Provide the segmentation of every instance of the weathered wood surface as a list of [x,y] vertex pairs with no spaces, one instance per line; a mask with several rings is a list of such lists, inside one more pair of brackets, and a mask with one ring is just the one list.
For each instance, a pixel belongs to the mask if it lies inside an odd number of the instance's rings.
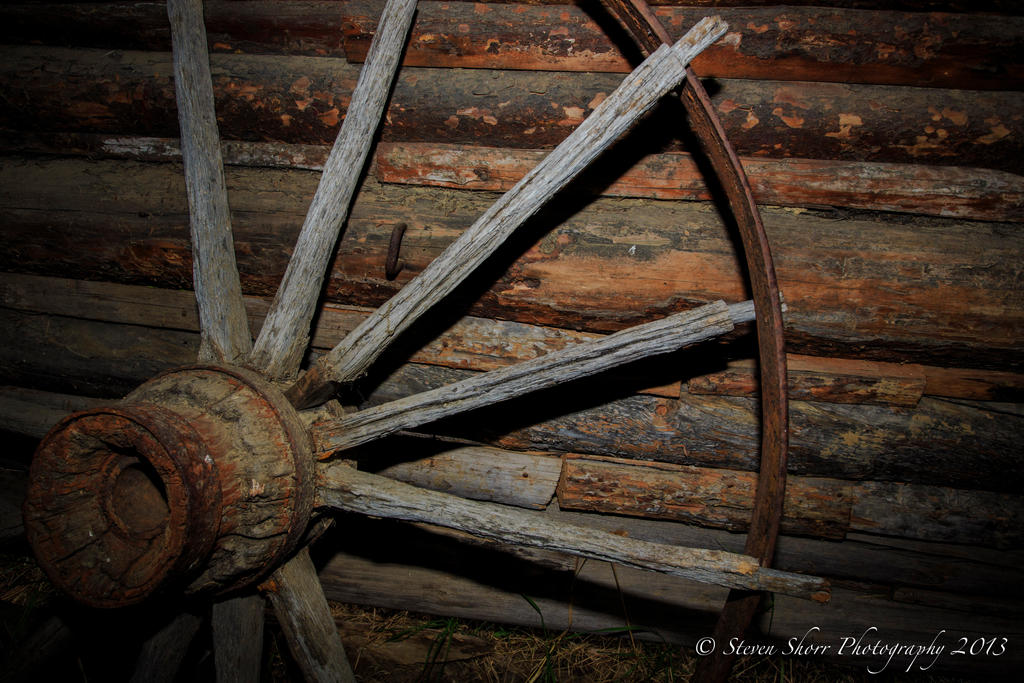
[[[344,383],[360,378],[398,335],[410,327],[438,302],[445,298],[494,253],[525,223],[655,105],[660,98],[685,78],[686,64],[725,32],[726,26],[714,17],[700,21],[678,41],[655,52],[638,67],[549,155],[490,207],[415,277],[330,351],[316,368],[317,374],[309,373],[303,380],[315,379],[303,385],[302,392],[316,392],[319,384],[329,381]],[[296,405],[300,405],[309,398],[305,396]]]
[[[1021,173],[1024,129],[1024,93],[825,83],[719,79],[713,101],[729,138],[742,156],[936,164],[1000,169]],[[534,149],[555,147],[623,78],[615,74],[409,68],[400,71],[382,135],[384,141],[437,142]],[[177,132],[169,54],[162,53],[13,46],[0,50],[0,87],[7,94],[0,108],[0,126],[25,132],[58,131],[173,137]],[[348,105],[359,71],[343,59],[215,54],[210,59],[222,138],[331,145]],[[679,105],[660,106],[657,119],[629,144],[629,153],[683,148],[667,131],[678,131]]]
[[[894,481],[1015,493],[1021,489],[1024,473],[1016,453],[1024,418],[927,397],[913,409],[886,406],[791,402],[790,473],[858,480]],[[508,408],[484,410],[460,421],[447,421],[433,430],[509,449],[575,452],[750,471],[757,469],[758,417],[754,399],[683,394],[676,400],[641,395],[622,397],[595,380],[509,404]],[[454,369],[409,364],[394,372],[367,398],[370,405],[392,400],[456,381],[463,373]]]
[[[575,558],[532,552],[527,563],[522,556],[471,546],[437,535],[382,522],[365,521],[352,528],[346,552],[335,555],[320,574],[327,593],[333,599],[481,619],[541,627],[540,616],[522,596],[527,595],[540,607],[546,628],[589,630],[627,626],[621,607],[624,599],[631,625],[649,628],[670,641],[691,645],[708,632],[726,591],[668,577],[618,567],[615,577],[604,563],[588,561],[581,568]],[[975,637],[1001,627],[1014,635],[1021,632],[1019,621],[1004,617],[894,601],[882,585],[835,586],[830,605],[810,608],[800,601],[776,598],[772,612],[762,615],[759,627],[783,642],[806,633],[809,621],[820,627],[826,642],[838,642],[842,636],[857,637],[871,625],[889,637],[907,642],[930,642],[937,622]],[[805,561],[842,564],[839,554],[849,553],[849,561],[860,564],[862,558],[877,552],[876,548],[784,537],[780,539],[779,566],[792,558],[792,542],[807,544]],[[587,523],[590,519],[618,525],[620,533],[627,533],[624,524],[638,521],[561,513],[556,519]],[[743,539],[718,531],[725,544],[721,545],[710,535],[704,541],[710,547],[741,547]],[[970,661],[962,671],[977,673],[983,665],[995,667],[991,671],[1005,671],[1006,661]],[[928,564],[944,552],[936,545],[934,554],[923,550],[916,558]],[[892,572],[893,566],[875,554],[875,571]],[[383,534],[397,541],[385,548],[376,542]],[[674,527],[686,533],[686,525],[669,524],[660,528]],[[940,662],[946,666],[956,666],[955,657]],[[640,533],[637,527],[629,527],[631,537]]]
[[236,263],[214,102],[201,0],[167,0],[166,7],[172,34],[175,90],[189,210],[194,285],[201,323],[202,339],[199,356],[201,360],[226,363],[236,362],[250,351],[252,344],[249,334]]
[[354,683],[355,679],[349,663],[307,547],[303,547],[293,558],[276,570],[260,588],[268,597],[287,640],[292,655],[302,671],[305,680],[317,683]]
[[[1024,234],[1005,225],[921,218],[902,220],[765,209],[764,214],[787,304],[787,342],[795,353],[1016,371],[1024,366],[1019,256]],[[612,331],[715,299],[738,300],[744,297],[743,279],[727,229],[710,205],[601,198],[581,208],[571,196],[556,201],[488,271],[449,304],[475,315],[595,331]],[[11,159],[0,170],[0,215],[4,219],[7,249],[0,255],[0,267],[7,270],[181,288],[191,288],[180,166],[155,164]],[[326,300],[377,307],[425,267],[486,209],[492,198],[482,193],[377,185],[367,180],[356,202],[327,286]],[[257,296],[272,294],[285,268],[285,245],[295,240],[296,216],[303,216],[318,177],[308,172],[228,168],[228,183],[244,290]],[[382,275],[392,225],[408,223],[403,249],[404,270],[394,282]]]
[[[1024,514],[1024,496],[887,482],[851,481],[817,477],[789,477],[787,484],[782,529],[788,533],[838,539],[856,531],[906,538],[1007,548],[1019,548],[1024,538],[1017,522]],[[746,472],[569,454],[565,458],[557,493],[559,508],[667,519],[736,531],[746,531],[754,497],[755,474]]]
[[723,586],[772,591],[821,602],[828,602],[829,585],[819,578],[759,567],[754,559],[743,555],[712,550],[684,548],[635,540],[580,526],[556,524],[522,510],[467,500],[451,495],[429,491],[357,470],[345,464],[334,463],[319,467],[317,496],[320,506],[343,511],[356,511],[374,516],[433,524],[462,531],[504,544],[519,545],[563,552],[590,559],[600,560]]
[[[919,365],[899,365],[890,363],[804,356],[790,354],[787,360],[790,397],[803,400],[851,403],[869,403],[914,406],[924,393],[927,382],[925,369]],[[708,394],[732,396],[753,396],[759,392],[759,382],[754,359],[743,359],[729,362],[724,370],[690,378],[685,385],[690,394]]]
[[[758,203],[785,206],[823,207],[830,206],[992,220],[1024,220],[1024,176],[986,169],[801,159],[765,159],[749,157],[742,160]],[[384,143],[379,147],[374,166],[375,177],[382,182],[476,190],[505,191],[543,156],[543,151],[422,142],[418,143]],[[685,153],[649,154],[630,167],[604,168],[604,175],[592,174],[586,181],[600,195],[680,200],[707,200],[713,198],[703,171],[691,155]]]
[[[780,7],[715,10],[731,28],[727,36],[695,60],[694,69],[703,77],[743,78],[888,84],[977,89],[1021,89],[1024,67],[1019,62],[1024,40],[1024,21],[1015,18],[981,15],[963,16],[879,11],[861,12],[838,9]],[[525,6],[511,3],[481,8],[470,3],[422,2],[405,63],[410,66],[500,68],[566,71],[629,71],[632,52],[625,55],[607,34],[603,12],[571,5]],[[357,1],[345,4],[345,54],[350,61],[361,61],[374,28],[372,3]],[[705,7],[665,8],[656,13],[671,35],[677,35],[709,11]]]
[[[1024,375],[1005,372],[792,355],[788,357],[791,398],[842,403],[871,403],[912,406],[924,395],[977,400],[1020,402],[1024,399]],[[17,310],[176,330],[199,331],[191,292],[0,272],[0,306]],[[601,335],[559,328],[467,316],[452,323],[409,355],[408,361],[478,371],[494,370],[597,338]],[[687,382],[688,392],[747,396],[756,390],[748,359],[728,363],[725,369],[692,377]],[[331,349],[369,313],[364,308],[324,303],[318,313],[312,339],[314,349]],[[607,381],[618,383],[625,390],[678,399],[682,382],[667,382],[663,368],[647,376],[634,367],[628,379],[612,374]],[[256,297],[245,297],[251,328],[258,331],[270,301]],[[708,359],[711,364],[719,367],[721,359]]]
[[273,379],[292,378],[297,372],[308,347],[311,324],[332,254],[379,126],[417,5],[416,0],[389,0],[378,14],[376,34],[352,96],[350,107],[351,115],[346,115],[303,223],[289,263],[248,362]]
[[[931,215],[980,220],[1021,222],[1024,218],[1024,176],[981,168],[800,159],[766,159],[749,157],[742,160],[760,204],[816,208],[834,207]],[[382,143],[377,146],[370,173],[381,182],[488,191],[507,191],[544,155],[546,151],[421,142],[417,143]],[[630,167],[609,164],[579,180],[580,189],[599,195],[660,199],[705,200],[712,198],[703,173],[690,154],[678,152],[646,155]],[[146,161],[179,161],[181,156],[177,138],[124,137],[84,133],[51,133],[15,136],[0,130],[0,149],[17,154],[85,155],[93,159],[112,158]],[[221,142],[223,162],[228,165],[323,171],[329,150],[328,146],[228,140]]]
[[[710,11],[718,11],[733,28],[728,39],[697,60],[694,68],[703,76],[902,84],[975,89],[1019,89],[1024,79],[1020,60],[1024,23],[1017,17],[884,11],[861,12],[840,8],[765,7],[715,10],[700,6],[663,8],[658,13],[674,36]],[[467,2],[422,2],[406,64],[420,66],[469,67],[571,71],[630,71],[631,44],[608,38],[604,14],[569,3],[540,5],[513,3],[485,6]],[[363,62],[376,25],[380,4],[361,0],[343,2],[213,1],[205,3],[210,47],[214,52],[275,53],[341,57]],[[5,4],[0,10],[0,38],[5,42],[105,48],[167,50],[170,43],[161,4],[157,2],[89,4]]]
[[[359,467],[393,479],[472,499],[543,510],[557,493],[559,508],[672,520],[705,527],[745,531],[749,522],[755,476],[750,472],[573,454],[563,460],[551,454],[528,453],[473,446],[460,446],[410,438],[355,452]],[[1016,495],[912,484],[842,480],[824,477],[790,476],[782,528],[785,533],[840,539],[859,532],[904,538],[1011,548],[1021,545],[1021,531],[1016,522],[1024,513],[1024,499]],[[97,400],[7,387],[0,390],[0,406],[6,407],[0,427],[19,433],[40,436],[62,416],[54,406],[85,408],[96,404]],[[6,408],[22,416],[16,423],[7,423]]]
[[213,654],[217,683],[245,683],[259,681],[262,667],[264,616],[266,606],[263,597],[257,594],[250,594],[216,602],[211,607],[211,630],[213,642]]
[[[791,402],[792,442],[790,465],[793,474],[914,483],[1009,492],[1020,491],[1024,477],[1016,453],[1024,418],[925,397],[914,410],[884,406]],[[476,441],[516,450],[577,452],[743,470],[756,469],[757,417],[753,399],[683,394],[678,400],[646,396],[622,396],[621,391],[599,381],[518,402],[510,408],[475,414],[462,422],[437,427],[437,431],[472,437]],[[23,313],[5,309],[0,317],[0,382],[63,393],[119,397],[161,370],[193,362],[199,339],[196,333]],[[407,365],[369,395],[370,405],[438,387],[465,376],[466,371],[426,365]]]
[[169,619],[168,623],[160,629],[144,642],[131,677],[131,683],[172,683],[202,622],[202,617],[187,611],[183,611]]
[[400,430],[413,428],[534,393],[598,374],[605,370],[669,353],[722,336],[733,329],[734,325],[754,319],[753,302],[729,305],[718,301],[690,312],[675,315],[500,369],[472,376],[456,383],[346,415],[333,421],[318,423],[313,435],[317,457],[328,458],[340,451],[383,438]]
[[[394,449],[393,444],[385,452],[358,459],[360,469],[425,488],[473,499],[535,509],[544,509],[552,501],[561,470],[560,458],[547,454],[523,453],[476,446],[448,447],[436,454],[423,457],[423,453],[432,451],[431,445],[423,440],[409,440],[404,448]],[[396,462],[390,465],[386,457],[389,453]],[[401,458],[393,457],[396,452]]]

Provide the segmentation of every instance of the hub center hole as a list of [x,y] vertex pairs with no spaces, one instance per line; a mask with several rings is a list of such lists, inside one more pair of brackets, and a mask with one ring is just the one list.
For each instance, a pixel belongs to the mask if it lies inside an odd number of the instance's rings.
[[120,463],[120,470],[115,479],[111,493],[111,510],[128,532],[134,535],[151,536],[162,530],[166,524],[169,514],[166,489],[160,476],[150,463],[134,456],[125,456]]

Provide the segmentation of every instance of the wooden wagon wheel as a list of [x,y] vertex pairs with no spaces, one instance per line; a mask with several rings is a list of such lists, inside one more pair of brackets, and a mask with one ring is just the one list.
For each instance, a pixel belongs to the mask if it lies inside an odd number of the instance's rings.
[[[194,256],[194,282],[202,330],[200,364],[157,375],[116,404],[67,416],[44,438],[34,458],[25,510],[26,530],[37,557],[53,582],[87,605],[110,607],[137,604],[156,594],[213,595],[212,623],[219,680],[255,680],[258,676],[262,605],[253,588],[269,597],[295,656],[308,680],[352,680],[352,674],[306,548],[314,511],[340,510],[440,525],[506,543],[546,548],[713,583],[741,591],[770,591],[827,600],[828,586],[820,579],[766,568],[778,520],[761,523],[769,550],[748,543],[747,555],[648,543],[590,529],[555,524],[517,511],[421,489],[354,469],[337,456],[347,449],[443,418],[713,338],[754,319],[754,303],[716,303],[391,403],[341,416],[310,410],[330,399],[338,386],[358,380],[398,336],[448,294],[526,220],[664,96],[688,77],[687,62],[726,31],[719,19],[704,19],[675,44],[658,47],[570,136],[421,273],[292,384],[308,345],[309,331],[329,259],[378,124],[415,9],[415,0],[388,0],[338,139],[331,153],[285,275],[255,345],[250,341],[233,250],[200,0],[168,0]],[[174,675],[166,656],[182,650],[196,628],[197,617],[182,614],[147,644],[136,678]],[[777,294],[755,283],[760,295],[758,325],[779,323]],[[609,4],[628,26],[641,29],[650,13],[616,1]],[[758,497],[776,505],[778,489]]]

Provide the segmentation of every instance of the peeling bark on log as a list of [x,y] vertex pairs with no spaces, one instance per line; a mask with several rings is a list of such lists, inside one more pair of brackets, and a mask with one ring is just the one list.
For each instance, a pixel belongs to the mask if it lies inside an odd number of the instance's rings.
[[[920,366],[791,355],[787,359],[790,397],[794,399],[846,403],[866,403],[913,406],[921,399],[926,386],[926,371]],[[707,394],[729,396],[753,396],[759,392],[759,382],[753,358],[729,362],[725,370],[692,378],[687,381],[687,391],[692,394]]]
[[[710,11],[718,11],[733,28],[731,37],[695,62],[695,70],[705,76],[902,84],[975,89],[1019,89],[1024,77],[1019,59],[1024,28],[1017,17],[977,15],[978,7],[970,7],[971,15],[926,14],[889,11],[884,5],[869,12],[819,8],[777,7],[722,9],[703,7],[664,7],[658,14],[674,35]],[[510,3],[481,8],[470,2],[422,2],[406,65],[583,71],[630,71],[629,56],[608,37],[592,7],[553,3],[542,5]],[[370,2],[265,1],[205,3],[211,51],[342,57],[362,62],[375,27],[380,5]],[[6,43],[28,43],[116,49],[167,50],[170,43],[160,3],[6,4],[0,11],[0,38]]]
[[[918,214],[991,221],[1024,221],[1024,177],[1010,173],[977,168],[798,159],[765,159],[749,157],[742,160],[760,204],[814,208],[831,207]],[[420,143],[381,143],[374,157],[371,173],[379,182],[484,191],[507,191],[545,154],[544,150],[526,150],[424,142]],[[629,168],[606,166],[578,181],[580,188],[600,196],[707,201],[712,198],[704,176],[692,156],[682,152],[646,155]],[[143,161],[180,161],[178,139],[65,133],[14,135],[0,131],[0,149],[19,154],[75,155]],[[329,151],[327,146],[265,142],[222,141],[222,156],[226,165],[322,171]]]
[[510,239],[513,234],[653,107],[661,97],[683,80],[688,62],[722,35],[727,27],[715,18],[707,18],[699,22],[678,41],[653,53],[614,90],[573,133],[518,183],[493,204],[419,274],[355,329],[300,381],[293,403],[302,407],[328,382],[347,383],[359,379],[392,341],[451,293],[472,273]]
[[[924,395],[977,400],[1024,402],[1024,375],[1014,373],[792,355],[788,357],[791,398],[842,403],[871,403],[913,406]],[[21,311],[177,330],[199,331],[191,292],[6,273],[0,273],[0,306]],[[600,337],[596,334],[509,321],[464,317],[437,334],[409,356],[410,362],[488,372]],[[313,348],[324,350],[332,348],[369,313],[366,309],[326,304],[319,310],[312,340]],[[688,382],[689,393],[747,395],[756,389],[747,368],[750,361],[736,361],[719,373],[692,377]],[[663,369],[648,378],[636,369],[623,385],[634,392],[678,399],[681,389],[679,380],[666,384]],[[258,331],[269,304],[267,299],[245,297],[251,328]],[[729,377],[725,385],[719,377],[724,372]]]
[[727,306],[722,302],[716,302],[687,313],[678,314],[497,370],[468,377],[462,381],[382,405],[355,412],[332,421],[319,423],[313,436],[318,457],[324,459],[348,448],[375,441],[401,430],[413,428],[527,395],[598,374],[604,370],[676,351],[707,341],[731,331],[734,325],[751,321],[754,317],[752,301]]
[[[978,15],[964,16],[881,11],[861,12],[837,9],[783,7],[714,9],[731,28],[727,37],[693,61],[694,70],[704,77],[825,81],[981,89],[1019,89],[1024,82],[1024,67],[1019,60],[1024,44],[1024,21],[1014,18]],[[629,58],[614,44],[591,11],[570,4],[527,7],[513,4],[491,6],[484,11],[469,3],[422,2],[405,63],[410,66],[523,69],[563,71],[630,71]],[[372,3],[354,1],[345,5],[345,51],[349,61],[362,61],[374,28]],[[656,15],[675,36],[709,11],[704,7],[661,9]]]
[[[1016,371],[1024,365],[1020,299],[1022,232],[1004,225],[933,219],[900,220],[809,214],[767,209],[764,214],[789,312],[786,316],[788,345],[795,353]],[[737,301],[745,296],[742,279],[727,228],[709,205],[598,199],[581,209],[571,196],[554,202],[487,272],[452,298],[450,311],[472,300],[469,314],[608,332],[720,298]],[[12,160],[0,170],[0,208],[8,248],[0,256],[0,267],[15,271],[149,284],[169,288],[190,288],[189,257],[177,166],[112,162]],[[373,184],[368,181],[356,202],[327,287],[326,299],[377,307],[455,239],[489,204],[489,196]],[[229,168],[228,181],[244,288],[249,294],[272,294],[287,261],[283,246],[295,239],[295,215],[302,216],[317,179],[313,173]],[[391,227],[400,221],[409,224],[402,251],[406,267],[391,283],[382,274]],[[515,249],[526,252],[509,267]],[[486,277],[496,283],[485,291]]]
[[[1024,418],[926,397],[913,409],[863,405],[790,402],[791,444],[789,463],[791,474],[849,479],[905,482],[1016,493],[1024,483],[1024,470],[1015,454]],[[512,403],[507,409],[482,411],[460,421],[446,421],[432,430],[508,449],[574,452],[749,471],[756,470],[758,434],[756,404],[752,399],[684,394],[677,400],[643,396],[620,397],[594,381]],[[447,368],[407,365],[389,376],[368,399],[370,405],[406,396],[457,380],[463,373]]]
[[[1024,93],[822,83],[720,79],[713,100],[730,140],[742,156],[779,157],[973,166],[1021,172],[1024,143]],[[555,147],[622,79],[622,75],[406,68],[399,75],[382,134],[384,141],[435,142],[535,149]],[[171,137],[177,134],[169,54],[119,52],[33,47],[5,47],[0,53],[0,87],[6,94],[0,106],[0,126],[25,132],[64,131]],[[331,145],[347,107],[359,68],[340,59],[217,54],[210,57],[222,138]],[[663,132],[678,129],[679,105],[662,105],[651,125],[629,143],[631,152],[681,148]]]
[[[822,207],[827,206],[993,220],[1024,221],[1024,176],[997,171],[952,167],[797,159],[770,159],[748,158],[742,160],[759,203],[784,206]],[[506,191],[543,156],[544,151],[430,143],[385,143],[379,147],[374,168],[375,177],[381,182],[475,190]],[[713,197],[707,186],[705,176],[693,157],[685,153],[649,154],[627,170],[606,168],[607,175],[591,174],[586,183],[601,195],[680,200],[708,200]]]
[[[1020,547],[1024,534],[1015,521],[1024,516],[1024,496],[961,489],[869,481],[856,482],[816,477],[789,477],[787,485],[782,528],[786,533],[840,539],[855,531],[906,538],[1007,548]],[[665,519],[736,531],[747,530],[756,475],[734,471],[568,454],[565,459],[557,493],[560,508]]]

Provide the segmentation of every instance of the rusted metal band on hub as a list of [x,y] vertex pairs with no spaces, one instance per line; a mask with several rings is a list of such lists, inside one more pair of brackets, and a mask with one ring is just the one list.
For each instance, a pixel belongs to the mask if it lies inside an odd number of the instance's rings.
[[136,603],[175,577],[192,573],[211,551],[220,525],[221,496],[215,465],[198,433],[172,412],[151,404],[121,408],[101,408],[70,415],[55,426],[39,446],[31,467],[31,482],[24,505],[26,532],[43,569],[55,584],[91,606],[112,607]]
[[160,374],[136,389],[120,404],[70,416],[57,425],[42,442],[33,463],[25,515],[29,537],[40,563],[58,584],[87,604],[107,607],[131,604],[172,585],[193,592],[223,593],[257,581],[294,551],[307,528],[313,504],[312,455],[304,424],[279,390],[248,370],[212,366],[190,366]]

